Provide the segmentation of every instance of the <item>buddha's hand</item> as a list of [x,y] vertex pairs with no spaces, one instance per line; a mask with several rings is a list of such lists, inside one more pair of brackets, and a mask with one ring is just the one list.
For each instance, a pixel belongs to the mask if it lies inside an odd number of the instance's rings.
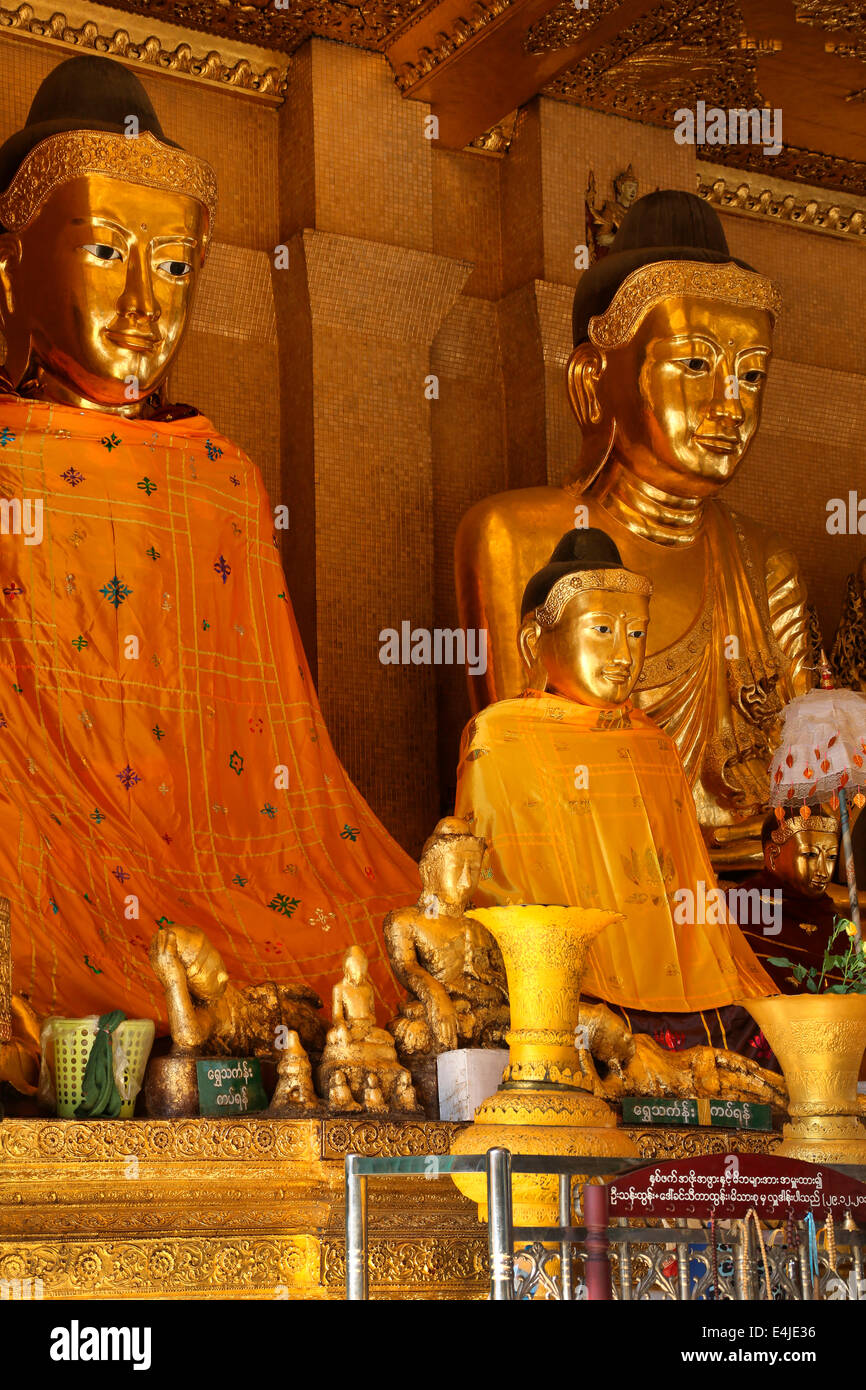
[[428,1021],[439,1048],[443,1050],[455,1050],[458,1045],[458,1030],[456,1009],[447,991],[440,986],[430,992],[428,1000]]
[[157,977],[166,988],[179,978],[186,978],[183,964],[179,957],[176,937],[173,932],[163,929],[156,933],[151,943],[149,954],[152,967]]

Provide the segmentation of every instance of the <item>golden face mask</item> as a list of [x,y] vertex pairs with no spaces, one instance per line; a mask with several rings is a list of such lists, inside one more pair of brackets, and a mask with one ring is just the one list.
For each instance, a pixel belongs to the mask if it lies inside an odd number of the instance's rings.
[[[584,705],[603,708],[624,704],[631,693],[643,667],[649,612],[650,583],[641,577],[624,571],[610,571],[610,576],[625,575],[629,580],[638,581],[644,592],[636,592],[634,588],[579,588],[573,591],[560,609],[556,589],[577,575],[558,580],[543,607],[525,618],[519,638],[521,651],[533,687],[546,689]],[[552,599],[559,613],[552,625],[548,625],[545,612]]]
[[48,192],[27,225],[0,237],[0,311],[8,347],[6,374],[29,395],[132,415],[142,414],[147,397],[161,386],[180,344],[188,319],[208,233],[209,215],[203,203],[188,193],[152,187],[101,173],[88,173],[61,183]]
[[[772,836],[765,849],[765,863],[774,874],[798,893],[810,897],[819,897],[825,892],[832,877],[838,853],[838,834],[835,824],[828,829],[826,818],[820,818],[824,828],[819,825],[809,826],[786,834],[780,844]],[[787,828],[783,824],[781,834]]]

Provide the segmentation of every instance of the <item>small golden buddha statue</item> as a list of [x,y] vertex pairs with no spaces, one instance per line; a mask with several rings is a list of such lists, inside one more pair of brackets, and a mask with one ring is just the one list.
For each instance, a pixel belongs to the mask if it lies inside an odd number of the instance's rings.
[[490,932],[466,913],[481,873],[485,846],[462,818],[448,817],[441,819],[424,845],[419,864],[423,892],[415,905],[388,913],[383,926],[387,951],[396,977],[413,997],[401,1005],[399,1016],[387,1024],[396,1039],[398,1055],[411,1069],[418,1060],[435,1058],[438,1053],[462,1046],[502,1047],[508,1023],[507,983],[501,954]]
[[367,956],[360,946],[354,945],[345,953],[342,978],[334,987],[332,997],[333,1023],[327,1034],[316,1076],[320,1092],[328,1097],[330,1108],[337,1109],[346,1087],[364,1111],[380,1113],[392,1108],[415,1110],[419,1108],[410,1087],[406,1087],[404,1069],[398,1060],[392,1035],[376,1025],[374,993],[368,974]]
[[[775,913],[773,933],[762,932],[750,923],[742,923],[742,930],[773,981],[777,993],[799,992],[800,988],[789,966],[773,965],[773,959],[781,957],[805,966],[820,965],[837,916],[847,915],[847,907],[838,907],[828,891],[839,853],[839,824],[835,817],[805,807],[788,813],[780,820],[774,810],[765,818],[763,836],[764,870],[742,880],[739,886],[748,893],[757,893],[771,905]],[[836,983],[842,977],[831,971],[829,978]]]
[[513,641],[525,577],[537,571],[559,536],[574,525],[598,527],[611,534],[628,568],[650,578],[656,598],[643,666],[633,699],[675,741],[694,795],[700,822],[718,865],[731,867],[760,862],[760,826],[767,800],[767,773],[782,705],[814,684],[805,590],[792,552],[765,528],[731,511],[720,498],[737,472],[758,429],[780,295],[770,282],[730,255],[717,212],[695,195],[666,189],[638,199],[624,218],[609,253],[582,275],[574,298],[574,349],[568,367],[567,392],[582,435],[579,458],[567,486],[524,489],[487,498],[463,517],[456,543],[457,598],[463,626],[488,629],[488,671],[468,678],[473,709],[520,693],[525,675]]
[[[628,699],[640,677],[650,626],[650,580],[625,568],[615,544],[604,532],[590,528],[567,532],[544,567],[525,586],[519,644],[530,684],[522,697],[490,704],[470,722],[462,739],[455,809],[487,843],[490,874],[477,888],[481,903],[549,903],[615,910],[625,916],[593,941],[584,978],[587,994],[620,1007],[631,1031],[673,1031],[705,1041],[715,1014],[741,998],[766,995],[772,984],[722,903],[675,742]],[[743,1028],[756,1031],[741,1008]]]
[[308,1115],[321,1109],[314,1089],[311,1064],[296,1031],[290,1030],[287,1035],[285,1047],[280,1050],[277,1068],[277,1083],[268,1112],[270,1116],[293,1117]]

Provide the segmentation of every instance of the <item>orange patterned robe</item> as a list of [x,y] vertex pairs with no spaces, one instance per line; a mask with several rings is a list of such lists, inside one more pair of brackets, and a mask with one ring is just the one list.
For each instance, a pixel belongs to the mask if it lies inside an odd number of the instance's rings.
[[145,952],[159,923],[201,926],[222,954],[234,983],[303,980],[324,994],[339,973],[341,955],[355,941],[365,948],[380,1005],[391,1010],[399,996],[384,953],[380,924],[385,912],[418,897],[417,869],[370,811],[339,763],[325,728],[293,616],[267,496],[255,465],[201,416],[170,423],[140,421],[0,395],[0,498],[43,500],[43,539],[38,545],[15,533],[14,506],[0,520],[0,733],[0,893],[12,901],[13,985],[41,1011],[77,1016],[123,1008],[128,1015],[163,1018],[163,998]]
[[[489,847],[488,865],[475,895],[481,903],[524,902],[615,909],[625,920],[611,925],[592,943],[584,979],[586,992],[615,1005],[664,1013],[693,1013],[772,992],[774,986],[724,907],[706,914],[700,906],[717,886],[685,774],[673,742],[644,713],[626,706],[601,711],[555,695],[529,690],[522,699],[497,701],[480,712],[464,731],[458,774],[455,814],[467,818]],[[682,890],[691,893],[697,920],[678,921]]]

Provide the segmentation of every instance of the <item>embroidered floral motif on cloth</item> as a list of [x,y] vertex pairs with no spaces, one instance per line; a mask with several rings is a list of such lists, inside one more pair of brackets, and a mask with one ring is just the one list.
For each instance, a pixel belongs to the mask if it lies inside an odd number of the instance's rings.
[[473,831],[490,845],[489,867],[476,892],[479,903],[526,902],[613,908],[625,914],[625,922],[608,927],[592,945],[584,981],[586,992],[621,1006],[673,1012],[698,1011],[773,992],[773,985],[731,919],[714,926],[715,910],[704,914],[707,919],[677,924],[674,918],[677,889],[690,890],[698,919],[715,879],[682,765],[670,738],[637,709],[612,721],[604,712],[547,693],[529,692],[523,699],[500,701],[483,710],[465,730],[458,773],[456,815],[472,818]]
[[386,911],[418,897],[417,871],[351,785],[329,741],[296,627],[259,470],[201,415],[171,423],[131,420],[0,396],[0,497],[44,501],[44,539],[36,545],[24,534],[0,535],[0,893],[12,901],[13,985],[43,1011],[87,1016],[120,1006],[129,1016],[162,1017],[162,994],[145,953],[158,924],[200,925],[221,953],[236,983],[303,980],[321,993],[331,986],[349,944],[361,944],[383,1009],[399,998],[384,955],[380,925]]

